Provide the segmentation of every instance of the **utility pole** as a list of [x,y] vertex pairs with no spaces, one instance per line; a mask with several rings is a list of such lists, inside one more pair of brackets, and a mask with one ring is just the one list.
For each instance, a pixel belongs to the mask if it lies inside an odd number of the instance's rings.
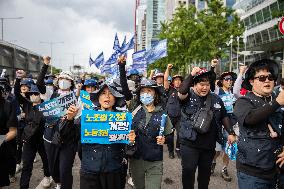
[[51,70],[51,75],[53,73],[52,64],[52,60],[53,56],[52,58],[53,49],[53,45],[57,44],[61,44],[65,43],[62,41],[58,42],[55,42],[49,41],[51,42],[39,42],[42,44],[49,44],[50,46],[50,51],[51,55],[50,53],[51,58],[50,62]]

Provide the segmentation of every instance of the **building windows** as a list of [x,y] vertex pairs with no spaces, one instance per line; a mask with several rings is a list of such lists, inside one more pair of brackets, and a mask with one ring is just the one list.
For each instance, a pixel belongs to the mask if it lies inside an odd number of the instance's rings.
[[263,20],[262,10],[261,10],[257,12],[256,15],[256,19],[258,24],[264,23],[263,22],[264,18]]
[[269,37],[268,30],[265,30],[261,31],[261,32],[263,43],[265,43],[269,42]]
[[269,32],[270,37],[271,41],[279,39],[278,38],[277,30],[279,30],[273,27],[268,30]]
[[264,21],[265,22],[269,21],[271,18],[271,14],[269,8],[270,7],[264,7],[266,8],[262,9]]
[[255,14],[254,14],[249,17],[250,19],[250,25],[253,26],[257,23],[256,22]]

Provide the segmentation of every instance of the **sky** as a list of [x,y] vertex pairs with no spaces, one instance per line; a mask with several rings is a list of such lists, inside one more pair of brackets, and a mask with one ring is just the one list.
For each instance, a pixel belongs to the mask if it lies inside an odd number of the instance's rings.
[[117,33],[121,44],[125,35],[127,36],[127,42],[133,36],[134,30],[134,18],[135,0],[0,0],[0,17],[24,17],[23,19],[15,20],[4,20],[4,40],[18,45],[33,51],[41,55],[50,55],[50,45],[41,42],[65,42],[59,43],[53,45],[52,64],[57,67],[67,71],[73,64],[73,53],[74,55],[74,63],[85,67],[87,71],[96,71],[93,65],[90,69],[88,61],[90,54],[94,60],[103,50],[105,56],[105,60],[109,58],[113,51],[112,49],[115,33]]

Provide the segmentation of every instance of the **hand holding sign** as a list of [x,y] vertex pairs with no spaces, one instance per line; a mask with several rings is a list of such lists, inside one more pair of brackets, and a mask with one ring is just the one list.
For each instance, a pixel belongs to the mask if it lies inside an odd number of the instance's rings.
[[67,119],[69,120],[73,120],[74,118],[77,114],[79,109],[74,105],[72,105],[68,108],[67,113]]
[[165,142],[165,137],[163,136],[159,136],[155,137],[157,138],[157,144],[159,145],[163,145]]
[[131,130],[128,136],[129,140],[130,143],[134,143],[135,141],[136,135],[134,131],[135,130]]

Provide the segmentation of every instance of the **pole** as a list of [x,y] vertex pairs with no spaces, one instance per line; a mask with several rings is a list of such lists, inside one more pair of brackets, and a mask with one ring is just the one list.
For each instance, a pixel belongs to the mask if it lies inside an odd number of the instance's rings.
[[2,41],[4,37],[3,38],[4,34],[4,28],[3,30],[4,26],[4,18],[1,18],[1,37]]
[[53,43],[51,41],[50,45],[51,57],[50,61],[51,71],[51,76],[53,74],[52,61],[53,56],[52,55],[52,49]]
[[229,70],[231,73],[232,69],[232,63],[233,65],[232,58],[232,40],[231,43],[231,56],[230,54],[231,59],[230,64],[230,68]]
[[237,68],[239,71],[239,61],[238,57],[239,47],[239,35],[237,38],[238,45],[237,48]]

